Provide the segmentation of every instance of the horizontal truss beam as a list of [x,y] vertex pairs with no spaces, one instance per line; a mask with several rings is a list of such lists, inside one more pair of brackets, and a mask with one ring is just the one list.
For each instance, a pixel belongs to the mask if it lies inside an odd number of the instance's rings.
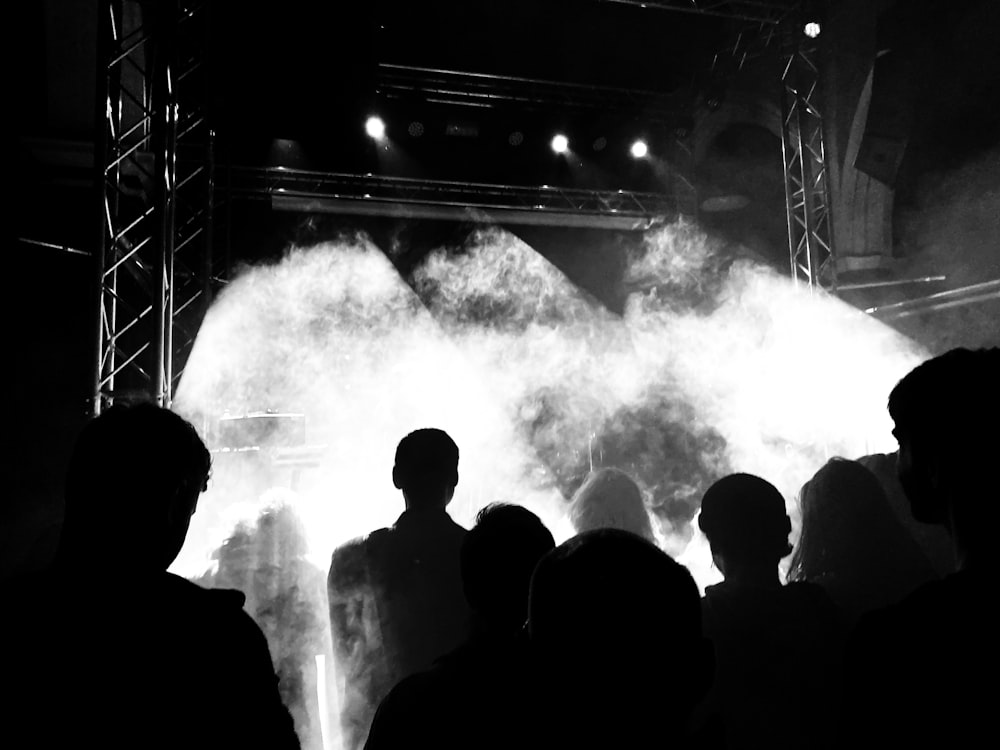
[[596,0],[603,3],[636,7],[644,9],[679,12],[720,17],[760,23],[779,24],[796,4],[796,0],[609,0]]
[[566,109],[596,111],[641,112],[644,119],[656,122],[672,122],[690,113],[690,103],[684,95],[642,90],[619,88],[482,73],[381,63],[378,67],[377,92],[388,99],[416,98],[429,103],[484,108],[517,107],[518,111],[531,110]]
[[567,226],[584,226],[629,229],[643,228],[656,219],[676,216],[678,209],[676,198],[669,194],[628,191],[603,191],[542,186],[538,187],[445,181],[420,180],[407,178],[303,171],[280,168],[233,168],[231,191],[234,196],[269,198],[276,209],[283,210],[423,218],[447,218],[456,220]]

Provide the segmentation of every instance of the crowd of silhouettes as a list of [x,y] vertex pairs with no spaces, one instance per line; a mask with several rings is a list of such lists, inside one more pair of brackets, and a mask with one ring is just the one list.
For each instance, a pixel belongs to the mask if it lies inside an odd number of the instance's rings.
[[[419,429],[399,441],[391,474],[405,510],[393,524],[336,549],[326,583],[344,748],[587,748],[963,747],[989,741],[998,664],[992,598],[999,497],[992,464],[1000,448],[1000,349],[949,351],[914,368],[888,395],[898,447],[895,478],[878,462],[833,458],[804,485],[795,504],[764,478],[743,472],[721,477],[704,491],[697,521],[723,579],[700,594],[691,573],[659,548],[641,487],[621,470],[600,468],[585,479],[566,510],[577,534],[559,545],[537,515],[514,502],[483,507],[468,531],[446,512],[458,485],[459,448],[443,430]],[[168,410],[142,405],[111,408],[88,424],[78,441],[66,479],[66,518],[55,565],[10,584],[4,627],[7,731],[26,732],[37,746],[300,747],[289,708],[302,665],[283,662],[244,607],[281,629],[281,566],[302,564],[302,548],[282,549],[283,539],[304,543],[304,535],[291,511],[272,509],[227,552],[256,554],[271,579],[205,582],[245,590],[207,589],[165,572],[178,553],[211,471],[210,454],[192,426]],[[945,575],[931,535],[914,533],[915,524],[936,524],[948,533],[955,563]],[[899,489],[913,516],[905,521],[890,496]],[[794,550],[791,508],[801,509],[801,529]]]

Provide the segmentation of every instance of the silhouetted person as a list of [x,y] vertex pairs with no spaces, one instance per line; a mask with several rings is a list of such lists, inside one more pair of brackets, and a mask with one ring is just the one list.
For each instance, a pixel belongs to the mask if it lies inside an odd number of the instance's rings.
[[277,680],[263,634],[243,609],[244,595],[234,591],[209,591],[165,571],[181,548],[210,471],[210,455],[192,426],[174,413],[150,405],[115,406],[87,424],[78,439],[67,474],[63,533],[54,569],[22,587],[15,608],[3,618],[16,633],[6,635],[4,682],[17,687],[16,702],[6,704],[4,734],[33,747],[299,747],[292,721],[279,696]]
[[[214,555],[219,562],[215,572],[195,581],[209,588],[232,588],[242,591],[247,599],[245,608],[265,634],[279,680],[279,691],[294,720],[296,731],[304,748],[323,748],[322,722],[328,718],[336,720],[329,705],[319,705],[320,683],[325,689],[327,677],[325,663],[332,658],[329,631],[326,578],[322,571],[306,559],[308,546],[304,527],[290,502],[282,501],[271,505],[261,512],[252,531],[241,522]],[[324,668],[320,670],[316,658],[318,654],[324,657]]]
[[527,710],[525,651],[521,633],[527,617],[529,583],[538,560],[555,546],[553,537],[535,514],[519,505],[493,504],[480,511],[460,550],[463,586],[472,614],[472,629],[467,643],[438,660],[433,669],[406,678],[393,689],[377,710],[365,750],[424,747],[445,748],[516,748],[522,740],[517,722]]
[[848,624],[852,626],[862,614],[897,602],[919,585],[936,577],[935,572],[915,541],[897,520],[877,479],[870,471],[857,462],[835,457],[824,465],[802,489],[800,495],[802,518],[801,535],[790,564],[789,579],[797,581],[808,581],[821,585],[837,605]]
[[725,580],[707,588],[702,602],[704,632],[715,644],[717,667],[715,684],[702,710],[706,715],[722,714],[728,748],[766,748],[782,746],[791,737],[804,747],[828,747],[834,742],[837,712],[832,702],[840,695],[837,686],[843,632],[837,610],[820,586],[809,583],[780,584],[779,561],[792,551],[788,541],[791,527],[783,498],[774,485],[755,475],[736,473],[720,479],[705,492],[698,521],[711,546],[712,555]]
[[899,446],[898,471],[915,519],[944,526],[952,537],[959,572],[923,585],[898,604],[863,618],[854,636],[848,662],[848,726],[843,745],[854,747],[969,747],[987,742],[994,734],[998,670],[996,615],[998,504],[996,462],[1000,446],[1000,348],[973,351],[957,349],[923,363],[904,377],[891,392],[888,404]]
[[702,635],[698,589],[689,572],[651,543],[626,531],[608,529],[582,533],[551,551],[537,566],[530,588],[528,631],[535,672],[531,684],[535,691],[535,713],[529,716],[523,747],[570,748],[688,747],[687,725],[696,704],[702,699],[712,678],[712,646]]
[[395,487],[401,489],[406,509],[392,527],[380,529],[335,550],[327,582],[335,661],[346,687],[341,702],[341,721],[347,750],[363,746],[376,707],[394,685],[404,677],[430,667],[436,658],[460,645],[466,634],[469,614],[462,590],[459,555],[466,531],[445,513],[458,481],[458,447],[445,432],[435,429],[421,429],[407,435],[398,445],[392,475]]
[[912,515],[909,504],[897,473],[897,452],[886,454],[871,454],[859,457],[856,461],[874,474],[883,490],[896,519],[917,544],[933,570],[936,578],[940,578],[956,571],[956,566],[950,538],[946,530],[941,526],[919,522]]
[[628,474],[616,468],[603,468],[589,474],[572,498],[569,511],[570,520],[577,533],[606,528],[613,528],[628,531],[655,543],[654,533],[640,488]]

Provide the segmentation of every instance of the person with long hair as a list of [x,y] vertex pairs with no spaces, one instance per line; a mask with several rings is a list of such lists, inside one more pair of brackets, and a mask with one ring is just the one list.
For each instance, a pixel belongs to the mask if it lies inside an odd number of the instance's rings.
[[601,529],[613,528],[631,532],[651,542],[656,542],[650,518],[639,485],[625,472],[616,468],[602,468],[590,473],[573,497],[570,504],[569,517],[575,531],[579,533]]
[[858,462],[838,457],[827,462],[800,490],[802,522],[800,539],[791,559],[788,578],[794,581],[810,581],[821,585],[839,607],[846,622],[853,624],[866,612],[895,603],[921,584],[934,578],[936,574],[927,558],[893,513],[882,487],[875,475]]

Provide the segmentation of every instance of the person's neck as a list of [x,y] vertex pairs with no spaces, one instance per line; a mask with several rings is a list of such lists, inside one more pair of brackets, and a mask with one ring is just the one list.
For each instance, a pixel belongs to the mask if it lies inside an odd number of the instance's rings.
[[726,583],[736,587],[745,588],[760,588],[773,589],[780,588],[781,584],[776,564],[736,563],[729,562],[725,566],[724,577]]

